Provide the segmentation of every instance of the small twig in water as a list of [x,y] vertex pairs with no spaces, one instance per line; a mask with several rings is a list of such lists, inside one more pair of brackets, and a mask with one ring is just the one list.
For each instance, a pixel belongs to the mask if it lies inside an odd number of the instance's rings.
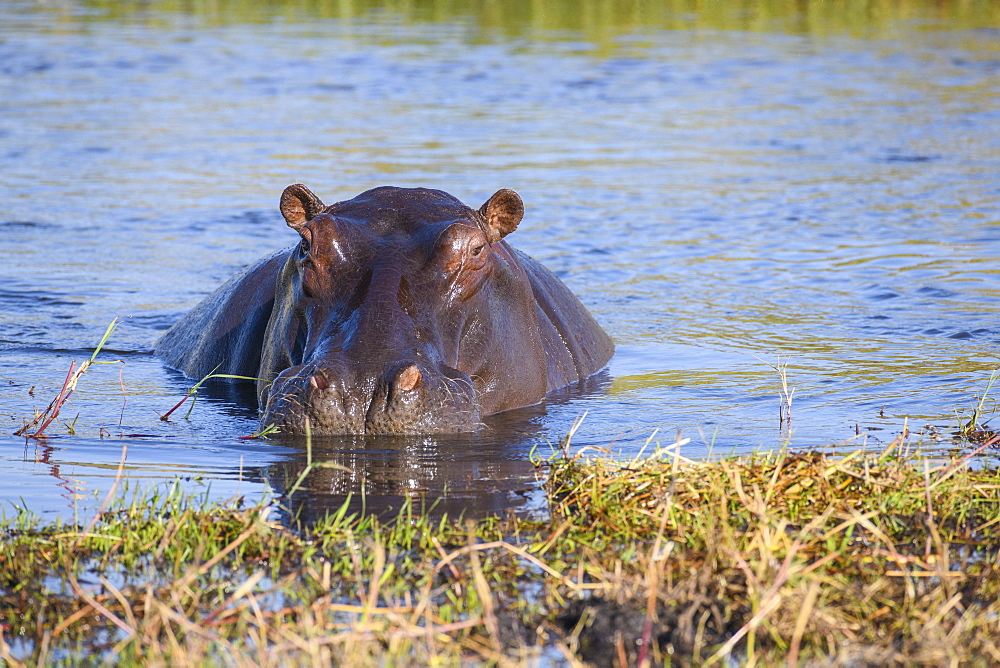
[[123,359],[121,362],[122,364],[119,370],[119,381],[121,389],[123,396],[123,403],[120,415],[119,428],[122,426],[124,418],[124,414],[127,404],[127,395],[123,380],[124,362]]
[[[93,363],[125,363],[121,360],[107,362],[95,360],[97,356],[110,337],[112,333],[121,321],[120,317],[115,317],[113,321],[109,324],[102,338],[95,349],[90,359],[76,367],[76,362],[72,361],[61,389],[55,398],[43,412],[36,415],[33,420],[14,433],[14,435],[24,435],[30,438],[39,438],[44,436],[44,431],[58,416],[60,411],[75,389],[81,377]],[[31,433],[27,432],[36,426],[41,425]]]
[[755,355],[758,360],[770,367],[777,373],[781,382],[781,390],[779,394],[779,424],[786,424],[790,426],[792,414],[791,412],[793,395],[796,389],[789,389],[787,378],[787,366],[790,358],[786,358],[783,363],[779,355],[775,364],[773,364]]

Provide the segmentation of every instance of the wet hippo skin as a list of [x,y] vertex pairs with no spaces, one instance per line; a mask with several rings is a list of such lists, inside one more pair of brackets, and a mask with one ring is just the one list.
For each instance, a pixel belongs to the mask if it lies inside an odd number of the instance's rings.
[[275,424],[283,433],[303,433],[308,422],[313,434],[425,434],[476,430],[485,416],[537,403],[550,391],[584,379],[603,368],[614,352],[612,341],[568,288],[541,264],[513,248],[504,240],[520,223],[525,208],[514,190],[501,189],[476,211],[445,192],[421,188],[380,187],[327,207],[306,187],[297,183],[284,190],[279,206],[286,222],[300,237],[298,245],[265,257],[225,283],[173,326],[156,344],[155,355],[192,378],[201,378],[213,372],[256,377],[262,425]]

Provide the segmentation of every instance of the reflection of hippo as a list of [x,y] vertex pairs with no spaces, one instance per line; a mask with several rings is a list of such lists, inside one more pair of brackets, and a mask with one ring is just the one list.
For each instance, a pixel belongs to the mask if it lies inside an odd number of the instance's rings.
[[[422,514],[471,518],[498,516],[510,510],[523,509],[539,486],[536,467],[529,460],[525,443],[531,435],[498,434],[483,430],[475,433],[375,437],[363,435],[321,436],[313,438],[311,455],[285,439],[298,437],[272,437],[273,442],[289,445],[294,455],[270,465],[263,471],[246,471],[247,478],[263,477],[280,502],[279,506],[293,518],[308,525],[326,515],[335,513],[347,504],[349,514],[376,514],[388,520],[395,518],[407,500]],[[308,468],[308,461],[322,461],[325,466]]]
[[303,432],[308,419],[315,434],[417,434],[475,430],[484,416],[539,402],[548,391],[583,379],[601,369],[612,356],[614,344],[567,287],[540,264],[509,246],[502,238],[518,227],[524,207],[516,192],[500,189],[476,212],[443,191],[381,187],[327,207],[304,185],[291,185],[283,192],[280,207],[286,222],[302,236],[299,245],[264,258],[224,284],[176,324],[157,342],[156,355],[193,378],[214,372],[258,377],[257,389],[263,424],[276,424],[283,432]]

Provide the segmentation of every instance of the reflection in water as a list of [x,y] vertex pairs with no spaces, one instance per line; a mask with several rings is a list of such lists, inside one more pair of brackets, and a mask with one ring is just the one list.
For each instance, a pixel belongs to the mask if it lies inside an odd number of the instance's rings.
[[[509,445],[488,436],[467,434],[459,436],[389,437],[326,437],[312,441],[312,459],[318,463],[294,492],[282,502],[295,521],[308,523],[323,515],[338,510],[350,496],[348,512],[375,513],[389,517],[394,516],[406,500],[411,501],[415,510],[455,516],[482,517],[523,509],[533,488],[534,468],[526,459],[524,449],[526,441]],[[290,461],[271,467],[268,481],[280,494],[292,490],[306,468],[307,456],[299,438],[300,452]]]
[[[466,21],[476,28],[470,35],[474,41],[502,38],[543,37],[548,33],[557,38],[573,32],[582,35],[588,42],[612,48],[620,37],[644,30],[713,30],[778,31],[822,35],[841,32],[869,37],[874,29],[893,30],[893,22],[947,20],[953,29],[981,26],[996,26],[1000,21],[1000,7],[991,0],[867,0],[849,8],[822,0],[728,0],[724,2],[700,2],[696,0],[630,0],[547,0],[541,4],[534,0],[504,0],[487,3],[467,0],[275,0],[249,3],[242,0],[218,0],[208,3],[179,0],[89,0],[83,4],[93,9],[85,14],[52,2],[50,13],[78,19],[153,22],[164,19],[150,12],[196,16],[210,25],[234,23],[266,23],[279,20],[349,19],[364,24],[382,24],[383,31],[398,28],[400,23]],[[578,41],[577,48],[586,47]]]
[[[602,396],[611,382],[606,372],[552,394],[541,404],[488,417],[479,433],[420,436],[324,436],[311,438],[311,449],[302,437],[271,437],[271,441],[296,451],[291,458],[260,471],[278,495],[282,495],[281,504],[291,521],[308,523],[347,504],[350,512],[371,513],[393,518],[406,501],[412,502],[414,509],[436,515],[462,516],[475,518],[536,509],[532,504],[537,495],[536,466],[531,463],[532,450],[543,433],[548,410],[574,400]],[[314,467],[308,467],[310,454]],[[549,454],[543,449],[538,456]]]
[[53,447],[46,445],[43,440],[41,446],[35,449],[35,454],[34,463],[45,465],[49,470],[49,475],[57,481],[57,486],[65,491],[58,495],[71,504],[77,500],[78,496],[78,491],[75,485],[75,481],[70,478],[64,476],[62,472],[62,464],[52,456],[57,452]]

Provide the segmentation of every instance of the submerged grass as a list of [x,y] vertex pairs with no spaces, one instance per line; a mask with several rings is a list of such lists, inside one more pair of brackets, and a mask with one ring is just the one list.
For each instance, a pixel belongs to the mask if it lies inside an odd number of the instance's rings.
[[631,462],[561,455],[540,466],[551,511],[546,519],[514,517],[470,521],[426,516],[407,506],[392,522],[340,512],[298,532],[270,519],[272,510],[181,495],[179,486],[142,496],[121,491],[90,527],[43,526],[26,511],[4,521],[0,535],[0,656],[11,665],[120,660],[153,664],[399,664],[537,663],[540,657],[556,663],[610,665],[718,664],[728,662],[935,663],[1000,661],[1000,471],[969,469],[964,460],[914,462],[903,457],[899,441],[877,456],[860,452],[844,457],[788,452],[700,463],[685,460],[674,447]]

